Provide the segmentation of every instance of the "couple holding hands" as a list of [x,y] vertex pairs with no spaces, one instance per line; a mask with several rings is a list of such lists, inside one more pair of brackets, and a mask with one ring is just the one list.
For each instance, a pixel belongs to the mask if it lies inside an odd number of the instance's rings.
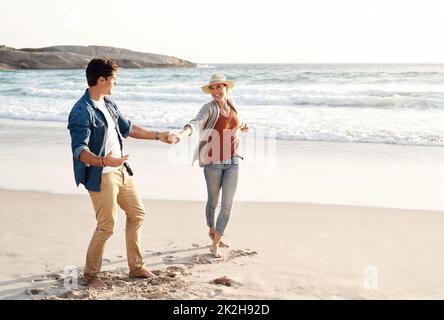
[[[229,90],[235,85],[222,74],[214,74],[207,85],[201,86],[204,92],[211,95],[212,101],[204,105],[193,119],[179,131],[175,133],[151,131],[134,124],[121,113],[115,103],[108,98],[116,82],[118,66],[114,60],[97,58],[90,61],[86,70],[88,86],[84,94],[74,105],[69,115],[68,126],[70,132],[75,181],[77,185],[83,184],[88,191],[96,214],[97,225],[88,248],[84,273],[85,282],[93,288],[105,288],[106,284],[99,277],[106,240],[114,233],[118,206],[126,212],[126,248],[130,277],[149,278],[155,275],[146,268],[143,260],[141,246],[141,233],[145,210],[137,188],[132,178],[133,173],[127,161],[129,156],[123,154],[123,138],[131,137],[138,139],[158,140],[170,144],[178,143],[186,136],[199,133],[200,137],[193,158],[193,163],[197,160],[203,169],[206,182],[208,198],[205,211],[209,235],[212,241],[210,250],[216,258],[220,257],[220,247],[226,247],[222,237],[230,216],[238,180],[239,160],[243,158],[237,154],[239,143],[239,132],[247,132],[249,129],[246,123],[242,122],[233,103],[228,97]],[[221,208],[215,224],[215,212],[222,189]]]

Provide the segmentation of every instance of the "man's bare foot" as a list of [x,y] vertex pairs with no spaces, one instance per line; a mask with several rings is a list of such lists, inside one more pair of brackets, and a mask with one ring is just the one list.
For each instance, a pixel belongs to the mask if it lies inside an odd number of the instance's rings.
[[150,271],[146,269],[144,269],[132,274],[130,272],[130,276],[136,278],[150,278],[155,277],[155,274],[154,274]]
[[107,286],[104,281],[99,278],[100,277],[95,277],[93,278],[85,278],[86,282],[90,287],[92,289],[100,289],[107,288]]

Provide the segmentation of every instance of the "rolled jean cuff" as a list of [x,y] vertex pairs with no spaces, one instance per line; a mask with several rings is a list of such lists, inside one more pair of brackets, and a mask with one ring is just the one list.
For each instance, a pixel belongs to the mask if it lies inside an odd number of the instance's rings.
[[224,231],[221,231],[219,227],[218,229],[216,226],[215,231],[221,236],[223,236]]

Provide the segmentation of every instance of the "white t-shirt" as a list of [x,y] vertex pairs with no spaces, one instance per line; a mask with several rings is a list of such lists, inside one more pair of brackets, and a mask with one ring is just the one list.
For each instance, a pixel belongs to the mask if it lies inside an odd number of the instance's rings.
[[[105,105],[104,98],[100,101],[92,100],[96,107],[105,115],[106,121],[108,125],[107,132],[105,139],[106,139],[105,148],[105,156],[108,152],[112,151],[112,157],[120,158],[122,156],[121,149],[118,137],[118,132],[117,134],[115,123],[108,110]],[[107,166],[103,168],[102,174],[108,173],[116,170],[119,168]]]

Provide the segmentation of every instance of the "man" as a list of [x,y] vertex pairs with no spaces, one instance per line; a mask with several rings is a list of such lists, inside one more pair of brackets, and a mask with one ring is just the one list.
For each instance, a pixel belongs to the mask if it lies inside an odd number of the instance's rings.
[[81,182],[89,192],[96,214],[97,226],[90,243],[87,253],[84,273],[85,281],[93,288],[103,288],[107,286],[98,275],[101,269],[102,258],[106,240],[114,233],[118,205],[125,211],[127,217],[126,222],[126,247],[130,276],[144,278],[155,276],[144,265],[140,243],[145,210],[132,176],[132,172],[128,163],[128,155],[123,156],[123,149],[122,138],[132,137],[139,139],[158,140],[168,143],[168,132],[157,132],[148,130],[134,124],[123,116],[113,101],[108,98],[116,84],[116,78],[118,66],[114,60],[97,58],[90,61],[86,70],[88,88],[83,96],[76,103],[69,114],[68,127],[70,131],[73,156],[74,173],[77,187]]

